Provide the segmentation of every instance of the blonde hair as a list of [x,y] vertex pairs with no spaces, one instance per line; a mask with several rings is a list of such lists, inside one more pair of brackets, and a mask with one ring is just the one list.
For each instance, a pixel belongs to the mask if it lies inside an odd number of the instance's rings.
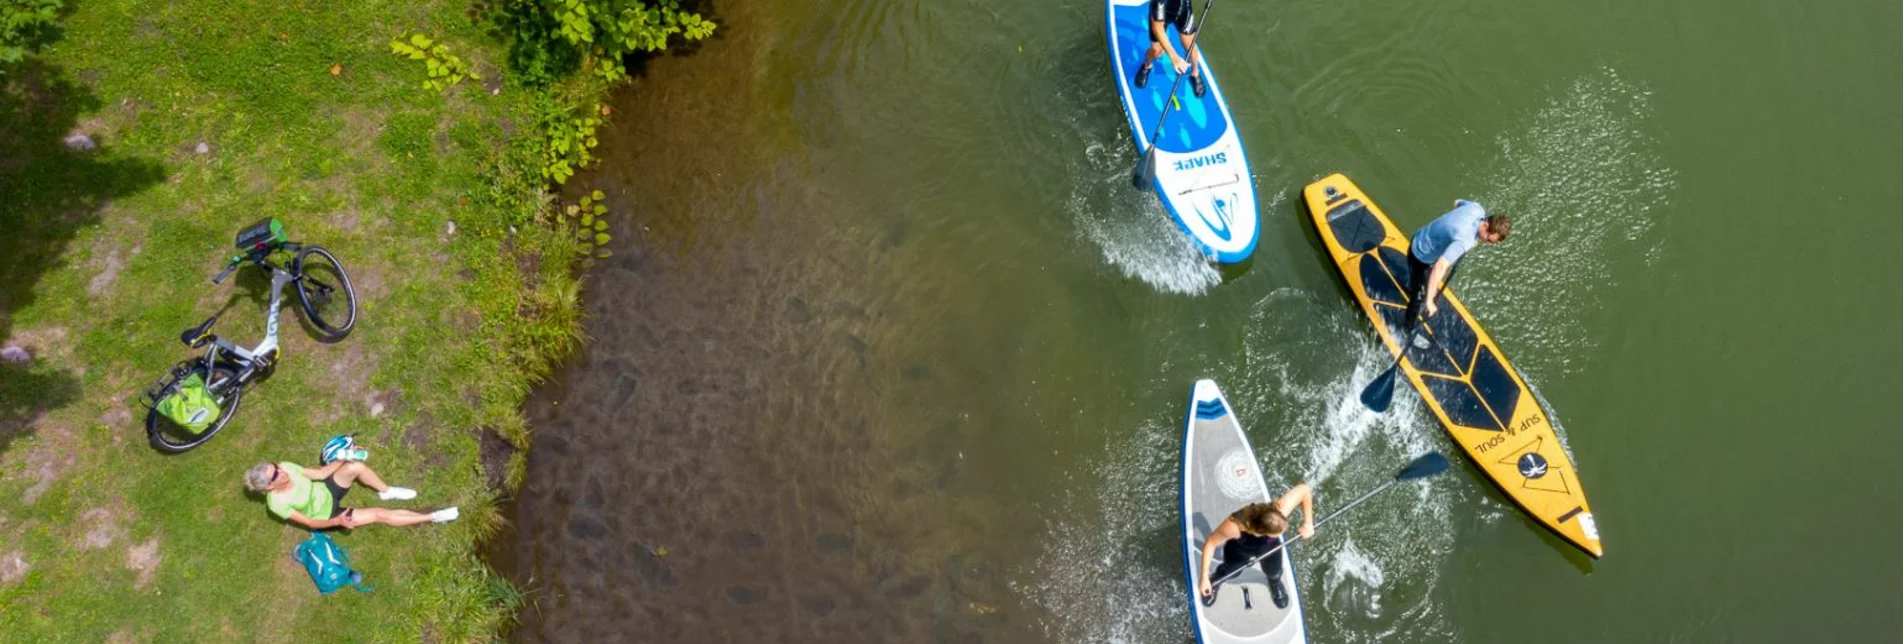
[[1281,534],[1287,527],[1287,517],[1272,503],[1253,503],[1238,510],[1231,516],[1242,530],[1252,534],[1269,536]]
[[246,471],[244,477],[246,487],[252,491],[261,492],[267,491],[274,477],[274,465],[267,463],[260,463]]

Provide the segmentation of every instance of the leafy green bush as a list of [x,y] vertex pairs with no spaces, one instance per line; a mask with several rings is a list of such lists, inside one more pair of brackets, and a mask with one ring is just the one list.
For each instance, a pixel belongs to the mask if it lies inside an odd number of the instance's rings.
[[676,35],[688,40],[701,40],[711,35],[717,25],[696,13],[683,10],[679,0],[504,0],[503,19],[514,38],[510,64],[531,80],[551,80],[574,70],[573,62],[592,61],[594,72],[608,83],[628,77],[623,58],[631,53],[659,51]]
[[573,223],[576,236],[585,257],[582,264],[584,268],[592,266],[595,260],[611,257],[613,252],[606,247],[612,236],[607,232],[609,225],[605,218],[607,210],[604,191],[595,190],[589,195],[583,196],[577,204],[571,204],[555,215],[557,227],[565,228]]
[[547,135],[542,171],[544,177],[557,183],[563,183],[578,170],[595,161],[591,151],[598,143],[595,132],[602,120],[596,115],[600,111],[598,103],[578,116],[575,109],[552,93],[545,91],[538,95],[535,110],[538,129]]
[[489,24],[492,34],[509,41],[508,67],[514,74],[514,80],[527,87],[546,87],[579,70],[583,52],[568,44],[561,36],[561,24],[553,13],[541,9],[539,0],[489,0],[472,5],[472,19]]
[[42,39],[49,35],[63,6],[63,0],[0,0],[0,63],[20,62],[27,54],[43,44]]
[[406,43],[402,38],[392,40],[390,44],[392,53],[415,60],[425,61],[429,77],[423,83],[424,88],[442,91],[467,79],[481,79],[480,75],[468,66],[463,60],[449,52],[446,46],[420,34],[412,34]]

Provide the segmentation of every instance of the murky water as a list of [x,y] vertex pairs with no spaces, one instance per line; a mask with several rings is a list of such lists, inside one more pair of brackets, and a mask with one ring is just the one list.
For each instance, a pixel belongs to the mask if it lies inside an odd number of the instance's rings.
[[1422,224],[1459,196],[1517,216],[1515,239],[1477,253],[1459,277],[1463,297],[1557,413],[1606,537],[1607,559],[1589,563],[1540,532],[1466,466],[1428,484],[1402,487],[1328,526],[1295,557],[1316,641],[1763,641],[1824,634],[1837,641],[1885,641],[1903,622],[1888,584],[1903,568],[1889,550],[1884,458],[1903,446],[1879,410],[1899,351],[1880,339],[1901,313],[1875,277],[1897,270],[1886,219],[1901,196],[1903,127],[1891,116],[1903,95],[1902,5],[1888,4],[1403,2],[1220,4],[1203,37],[1251,152],[1264,226],[1253,265],[1224,273],[1202,263],[1151,198],[1127,187],[1132,150],[1110,83],[1098,2],[985,3],[855,0],[718,4],[721,35],[690,55],[661,58],[615,100],[603,171],[576,180],[611,195],[617,254],[588,277],[589,348],[530,404],[536,442],[504,564],[537,593],[517,637],[529,641],[1180,642],[1188,640],[1176,505],[1183,407],[1194,378],[1216,377],[1240,412],[1273,486],[1316,482],[1322,511],[1381,482],[1414,453],[1452,446],[1407,392],[1386,416],[1368,414],[1353,397],[1384,365],[1292,198],[1302,184],[1334,170],[1349,173],[1406,228]]

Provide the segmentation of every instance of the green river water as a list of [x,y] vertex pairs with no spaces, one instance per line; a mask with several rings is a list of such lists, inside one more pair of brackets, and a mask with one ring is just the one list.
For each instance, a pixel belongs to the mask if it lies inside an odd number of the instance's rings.
[[1100,2],[792,1],[715,3],[718,37],[655,61],[616,99],[601,170],[571,183],[608,192],[616,213],[615,255],[587,278],[590,345],[529,406],[537,442],[500,563],[537,592],[516,637],[530,641],[1189,642],[1177,506],[1182,424],[1192,381],[1215,377],[1235,404],[1274,488],[1310,480],[1326,513],[1428,448],[1460,453],[1408,390],[1385,417],[1365,412],[1353,397],[1386,360],[1322,252],[1297,200],[1301,185],[1345,171],[1409,230],[1464,196],[1516,217],[1513,239],[1471,254],[1455,288],[1553,410],[1574,454],[1608,554],[1589,562],[1526,520],[1460,456],[1454,474],[1392,492],[1330,525],[1294,555],[1315,642],[1895,641],[1903,620],[1896,489],[1887,474],[1903,443],[1888,415],[1899,359],[1892,222],[1903,199],[1903,3],[1841,0],[1218,2],[1202,37],[1249,150],[1264,223],[1252,266],[1225,277],[1199,260],[1154,200],[1126,183],[1136,155],[1112,84]]

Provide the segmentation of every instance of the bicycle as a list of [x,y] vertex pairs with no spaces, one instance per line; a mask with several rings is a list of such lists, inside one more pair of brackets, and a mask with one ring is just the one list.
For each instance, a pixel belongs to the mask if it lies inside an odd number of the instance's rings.
[[[268,218],[238,232],[235,243],[240,252],[211,282],[216,285],[247,262],[270,271],[271,285],[264,339],[248,349],[211,334],[219,314],[181,332],[180,341],[193,349],[205,348],[203,355],[182,361],[143,395],[141,401],[147,408],[146,429],[153,448],[170,453],[184,452],[206,442],[226,425],[238,408],[246,385],[271,373],[279,360],[278,320],[285,286],[295,286],[300,306],[310,324],[319,332],[321,342],[338,342],[350,333],[356,320],[356,298],[347,274],[334,255],[319,246],[290,242],[277,218]],[[209,398],[216,406],[216,416],[204,424],[202,416],[191,421],[202,426],[195,430],[172,419],[160,410],[161,402],[190,386],[195,374]],[[281,252],[293,254],[288,267],[272,259]]]

